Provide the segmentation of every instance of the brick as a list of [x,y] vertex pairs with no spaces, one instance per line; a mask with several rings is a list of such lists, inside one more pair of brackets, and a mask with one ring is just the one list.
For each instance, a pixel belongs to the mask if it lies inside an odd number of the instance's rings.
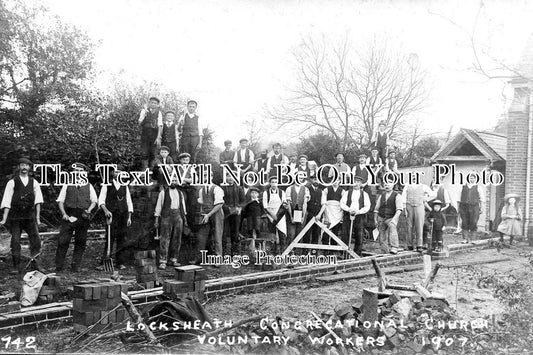
[[199,281],[195,281],[194,284],[194,291],[202,291],[202,293],[205,289],[205,281],[203,280]]
[[134,253],[134,258],[137,259],[141,259],[148,258],[148,251],[138,251]]
[[121,284],[117,283],[110,283],[108,286],[108,296],[107,294],[108,299],[120,299],[121,288]]
[[135,265],[136,267],[141,266],[145,266],[149,265],[156,266],[156,262],[155,259],[145,258],[141,259],[136,259],[135,261]]
[[39,293],[39,296],[56,295],[60,293],[60,289],[54,286],[42,286]]
[[79,312],[75,310],[72,312],[73,323],[77,324],[86,325],[92,325],[93,323],[94,315],[93,317],[93,312]]
[[73,298],[78,299],[88,300],[92,299],[92,289],[91,285],[87,284],[83,284],[85,285],[74,285],[73,292]]
[[157,279],[157,274],[146,274],[142,275],[138,275],[137,274],[136,279],[138,283],[143,283],[147,282],[156,281]]
[[171,295],[181,294],[189,292],[194,292],[194,284],[176,280],[165,280],[164,285],[164,292]]
[[154,262],[154,265],[137,266],[136,269],[137,273],[142,274],[151,274],[156,273],[156,267]]
[[102,288],[106,288],[105,287],[104,285],[96,285],[93,287],[93,291],[92,298],[93,300],[97,300],[102,298],[101,293],[102,295]]
[[207,280],[207,273],[205,269],[204,268],[200,268],[195,270],[195,281]]
[[73,310],[80,312],[91,312],[111,310],[122,302],[119,298],[112,298],[102,299],[104,298],[97,300],[91,300],[73,299]]
[[117,322],[121,322],[125,320],[126,316],[126,312],[125,309],[121,308],[120,308],[116,310],[116,320]]
[[151,259],[156,259],[156,251],[154,250],[149,250],[148,253],[148,257],[153,258]]

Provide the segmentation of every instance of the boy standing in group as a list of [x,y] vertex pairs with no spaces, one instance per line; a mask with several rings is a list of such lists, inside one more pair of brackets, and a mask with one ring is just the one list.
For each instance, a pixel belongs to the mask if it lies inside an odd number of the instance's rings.
[[162,137],[162,145],[168,147],[170,156],[173,160],[177,160],[177,152],[179,136],[178,127],[176,123],[176,117],[175,112],[171,111],[167,111],[165,114],[165,121],[163,126]]
[[150,97],[148,107],[143,108],[141,111],[138,122],[142,129],[141,132],[141,147],[143,158],[142,162],[143,170],[147,168],[154,158],[156,150],[160,147],[163,127],[163,121],[161,112],[159,107],[160,103],[159,99],[155,97]]

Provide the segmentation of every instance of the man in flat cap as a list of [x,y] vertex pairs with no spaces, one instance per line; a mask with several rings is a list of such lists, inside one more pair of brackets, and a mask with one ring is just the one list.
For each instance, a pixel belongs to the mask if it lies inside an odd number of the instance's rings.
[[141,134],[141,147],[143,158],[142,163],[144,171],[153,160],[156,154],[156,149],[160,148],[163,128],[163,123],[162,114],[159,107],[160,102],[158,98],[154,97],[150,97],[148,106],[142,109],[139,117],[138,122],[142,129]]
[[281,152],[282,147],[280,143],[276,143],[272,145],[272,154],[268,159],[267,163],[268,175],[271,176],[276,173],[276,166],[284,165],[288,165],[289,161],[288,157]]
[[308,156],[305,154],[300,154],[298,159],[299,163],[296,171],[298,172],[302,171],[306,173],[306,175],[304,176],[308,177],[310,174],[310,169],[308,163]]
[[231,140],[226,140],[224,143],[225,149],[220,153],[219,157],[219,161],[221,165],[223,164],[227,164],[232,170],[235,168],[233,164],[234,163],[235,151],[230,148],[232,148],[232,144]]
[[252,150],[248,148],[248,139],[242,138],[239,142],[240,146],[238,150],[235,152],[234,159],[235,164],[241,164],[241,173],[245,173],[253,168],[254,154]]
[[[116,250],[115,255],[117,264],[119,269],[125,269],[126,257],[125,249],[127,233],[127,228],[131,226],[131,216],[133,212],[133,204],[128,186],[120,185],[118,181],[118,176],[123,169],[119,164],[113,172],[113,178],[111,186],[103,185],[99,195],[98,204],[103,211],[106,218],[106,222],[111,229],[111,249],[116,240]],[[104,252],[107,250],[107,238]],[[105,253],[103,257],[106,257]]]
[[189,100],[187,103],[187,110],[180,119],[179,124],[181,131],[181,150],[179,151],[189,153],[193,162],[196,162],[196,157],[197,151],[201,149],[202,145],[203,131],[203,127],[197,114],[197,102],[193,100]]
[[363,177],[356,175],[351,189],[343,193],[340,203],[340,207],[344,212],[342,230],[343,228],[343,241],[348,244],[350,240],[350,232],[354,233],[354,251],[361,257],[363,236],[367,212],[370,210],[371,204],[370,199],[368,194],[362,190]]
[[[74,273],[79,271],[86,245],[87,233],[90,223],[90,218],[92,210],[96,207],[98,200],[94,187],[89,183],[82,185],[63,185],[57,200],[62,217],[62,221],[58,237],[58,242],[55,261],[56,271],[59,272],[63,270],[67,252],[73,235],[75,239],[71,268]],[[73,170],[79,173],[83,171],[88,171],[88,167],[83,164],[77,163],[73,165]]]
[[20,238],[23,229],[28,235],[30,246],[30,253],[32,258],[39,254],[41,245],[38,229],[40,222],[40,206],[43,202],[42,192],[39,185],[29,174],[32,164],[30,160],[22,157],[18,162],[18,170],[14,177],[8,181],[3,196],[0,208],[4,210],[2,219],[0,225],[8,225],[11,236],[11,249],[13,266],[16,271],[19,271],[21,258],[21,251]]

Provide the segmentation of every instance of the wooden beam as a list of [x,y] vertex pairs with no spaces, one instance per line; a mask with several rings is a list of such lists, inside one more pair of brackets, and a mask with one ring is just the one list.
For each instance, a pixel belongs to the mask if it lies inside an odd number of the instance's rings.
[[439,161],[485,161],[489,163],[490,159],[484,156],[443,156],[445,157],[440,157],[436,160]]
[[380,268],[375,258],[372,259],[372,264],[378,278],[378,291],[384,291],[387,287],[387,282],[384,274]]

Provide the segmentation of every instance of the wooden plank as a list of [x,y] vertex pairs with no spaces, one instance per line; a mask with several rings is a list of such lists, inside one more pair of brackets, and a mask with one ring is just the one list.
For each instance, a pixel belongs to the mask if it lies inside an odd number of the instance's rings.
[[335,245],[329,245],[315,244],[299,243],[294,246],[294,247],[307,249],[311,249],[330,250],[334,250],[345,251],[346,249],[347,248],[341,246]]
[[42,305],[36,306],[24,307],[20,310],[24,312],[30,311],[37,310],[54,307],[59,306],[66,306],[70,308],[72,307],[72,302],[68,301],[64,302],[58,302],[50,303]]
[[412,291],[416,291],[415,287],[413,286],[404,285],[394,284],[387,284],[386,290],[399,290]]
[[440,267],[440,265],[438,262],[434,267],[431,272],[427,277],[422,285],[426,288],[430,287],[429,286],[434,280]]
[[345,247],[346,252],[351,255],[354,259],[358,259],[361,257],[358,255],[352,250],[339,238],[329,229],[322,223],[320,221],[316,221],[316,224],[334,240],[338,243],[338,245]]
[[283,252],[281,256],[284,257],[290,253],[294,248],[300,241],[305,235],[305,234],[316,222],[316,218],[312,218],[307,224],[298,234],[295,238]]
[[[362,270],[360,271],[352,272],[348,273],[344,273],[331,275],[320,276],[316,277],[316,281],[329,282],[335,282],[356,279],[364,278],[374,276],[375,272],[371,270]],[[386,269],[387,274],[394,274],[413,271],[422,269],[422,265],[414,265],[406,271],[405,266],[402,266]]]
[[413,285],[417,293],[425,299],[431,298],[432,296],[431,292],[429,291],[424,287],[418,283],[414,283]]

